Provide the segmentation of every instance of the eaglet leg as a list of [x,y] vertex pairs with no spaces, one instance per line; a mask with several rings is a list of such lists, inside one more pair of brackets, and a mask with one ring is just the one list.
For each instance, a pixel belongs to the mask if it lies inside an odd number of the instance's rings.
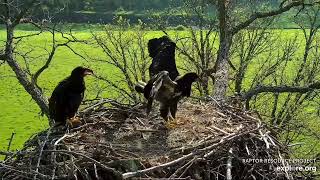
[[173,100],[170,105],[170,111],[171,115],[173,118],[174,120],[176,117],[177,108],[178,100]]
[[174,128],[176,124],[175,123],[175,119],[171,116],[169,112],[170,112],[170,104],[165,104],[161,103],[160,106],[160,114],[162,118],[166,121],[166,125],[165,126],[169,129]]
[[169,120],[167,126],[169,128],[174,128],[176,127],[178,123],[176,119],[177,106],[178,102],[179,101],[171,100],[170,105],[170,112],[171,116],[169,116]]
[[165,103],[160,103],[160,116],[167,122],[169,119],[169,113],[170,109],[169,111],[169,105]]

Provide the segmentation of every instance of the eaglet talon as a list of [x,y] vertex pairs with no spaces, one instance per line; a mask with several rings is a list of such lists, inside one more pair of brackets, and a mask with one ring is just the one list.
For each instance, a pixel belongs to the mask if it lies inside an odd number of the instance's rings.
[[177,123],[176,119],[170,116],[169,116],[167,121],[165,125],[166,127],[166,128],[170,129],[174,129],[177,125]]
[[70,127],[73,128],[77,127],[81,125],[81,121],[79,117],[74,116],[74,117],[68,119],[67,122]]

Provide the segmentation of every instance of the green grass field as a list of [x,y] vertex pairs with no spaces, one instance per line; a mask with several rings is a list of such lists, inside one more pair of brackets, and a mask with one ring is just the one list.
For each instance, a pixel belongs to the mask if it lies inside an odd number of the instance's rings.
[[[40,116],[40,110],[23,88],[18,82],[9,66],[1,64],[0,69],[0,141],[0,150],[5,150],[12,133],[15,133],[14,139],[11,146],[11,151],[22,147],[24,142],[32,135],[48,127],[48,121],[46,117]],[[94,70],[96,74],[103,74],[112,79],[116,79],[118,76],[117,71],[114,70],[113,67],[104,63],[93,63],[82,59],[78,56],[71,52],[68,48],[63,47],[58,49],[50,66],[39,78],[39,84],[43,89],[48,98],[51,94],[51,93],[58,82],[69,75],[73,68],[80,65],[89,67]],[[51,40],[51,35],[47,33],[36,37],[29,38],[29,40],[24,42],[18,47],[21,51],[26,52],[33,47],[37,48],[32,55],[36,57],[45,54],[43,47],[49,48]],[[81,44],[71,45],[75,49],[80,53],[93,57],[103,57],[103,53],[98,48],[87,46]],[[92,77],[88,77],[86,80],[87,91],[86,98],[94,98],[97,92],[98,87],[105,85],[100,82],[98,82]],[[30,63],[30,70],[34,73],[36,69],[42,66],[45,61],[43,58],[35,58],[35,60]],[[91,36],[89,32],[81,31],[74,34],[79,38],[86,39]],[[103,93],[103,97],[112,98],[114,95],[112,91],[107,91]],[[0,30],[0,40],[2,41],[6,39],[6,34],[4,30]],[[16,35],[32,33],[31,31],[24,31],[20,30],[16,31]],[[156,32],[154,33],[150,33],[150,38],[154,36],[161,36],[161,32]]]
[[[22,147],[24,142],[32,135],[48,127],[48,122],[46,118],[40,116],[40,110],[23,88],[17,81],[11,69],[6,64],[0,65],[0,146],[0,150],[6,150],[9,139],[12,133],[16,133],[10,150],[18,149]],[[45,94],[49,97],[53,89],[57,83],[70,74],[71,70],[75,67],[81,65],[90,67],[97,73],[107,75],[110,79],[114,79],[118,78],[117,73],[112,66],[104,63],[85,61],[78,56],[72,53],[69,49],[62,47],[56,53],[53,61],[49,68],[42,75],[39,80],[40,86],[44,88]],[[43,47],[49,48],[51,35],[49,34],[44,34],[29,39],[23,42],[18,48],[22,51],[25,52],[32,48],[36,48],[32,55],[37,56],[44,54]],[[95,47],[81,44],[73,45],[74,49],[91,57],[98,57],[105,58],[101,50]],[[92,77],[86,79],[87,86],[86,97],[87,99],[94,98],[97,92],[97,88],[105,85],[98,82]],[[44,59],[40,57],[29,63],[32,73],[44,63]],[[90,35],[89,31],[84,30],[76,32],[76,36],[81,39],[88,39]],[[151,31],[147,33],[148,38],[163,36],[163,33],[159,31]],[[296,30],[283,30],[286,37],[290,37],[294,35]],[[4,30],[0,30],[0,44],[5,39],[6,35]],[[101,96],[111,98],[115,95],[110,91],[106,91]],[[320,127],[315,120],[310,122],[311,126],[320,131]],[[19,30],[16,34],[23,34],[30,33],[30,31]],[[254,64],[250,68],[255,69]]]

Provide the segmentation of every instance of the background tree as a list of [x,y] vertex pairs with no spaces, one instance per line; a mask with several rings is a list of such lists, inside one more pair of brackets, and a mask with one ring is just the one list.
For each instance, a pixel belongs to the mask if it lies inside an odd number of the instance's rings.
[[[3,53],[0,55],[0,59],[10,66],[19,82],[37,104],[43,113],[48,116],[49,112],[48,107],[48,102],[41,87],[38,85],[37,80],[41,75],[50,65],[58,48],[63,46],[68,48],[74,53],[78,54],[69,44],[81,41],[71,34],[73,33],[64,33],[61,29],[61,25],[60,27],[55,24],[49,25],[50,16],[47,20],[39,20],[37,21],[33,19],[33,15],[47,3],[47,1],[37,0],[20,1],[6,0],[1,0],[1,7],[0,11],[3,12],[0,18],[4,22],[7,34]],[[47,32],[51,34],[51,47],[42,49],[43,53],[43,56],[36,56],[32,55],[32,51],[40,51],[40,48],[31,48],[27,51],[21,51],[20,47],[20,43],[24,41],[28,41],[28,38],[42,34],[42,33]],[[29,24],[33,26],[37,29],[35,32],[31,32],[23,35],[16,35],[15,30],[19,24]],[[42,59],[43,64],[39,69],[31,71],[29,64],[30,59],[38,59]],[[57,36],[63,39],[63,41],[58,41]]]
[[[178,61],[182,62],[182,65],[177,67],[188,72],[195,72],[200,75],[200,83],[196,83],[196,87],[199,92],[201,96],[210,95],[211,86],[210,79],[214,78],[207,73],[208,70],[213,68],[214,63],[214,59],[216,59],[216,42],[218,39],[218,33],[216,33],[215,28],[216,18],[210,14],[210,7],[206,0],[187,0],[183,2],[182,7],[180,13],[184,14],[185,20],[182,25],[178,26],[174,34],[174,39],[177,43],[177,47]],[[197,17],[191,22],[187,22],[192,16]],[[161,29],[168,35],[169,35],[164,27]],[[181,36],[182,32],[186,32]],[[178,29],[181,27],[183,29]]]
[[[92,45],[103,52],[103,57],[86,57],[94,62],[101,63],[113,68],[113,72],[118,78],[111,78],[106,75],[102,75],[102,73],[98,73],[98,79],[109,85],[106,88],[118,93],[114,96],[119,97],[118,101],[134,104],[142,101],[141,95],[136,92],[135,88],[135,84],[139,81],[147,82],[149,80],[148,71],[149,65],[151,61],[148,53],[147,46],[148,41],[146,28],[144,23],[140,21],[140,24],[133,27],[130,24],[128,20],[121,17],[115,18],[115,24],[117,28],[112,28],[112,26],[105,26],[103,33],[91,31],[93,41]],[[133,29],[134,27],[134,31],[128,31]]]
[[238,9],[236,8],[241,5],[241,2],[225,0],[219,0],[214,2],[217,8],[218,19],[219,23],[219,47],[218,54],[216,62],[215,67],[210,73],[215,72],[214,93],[214,97],[218,100],[224,100],[226,96],[228,86],[229,76],[229,67],[228,63],[230,63],[230,49],[232,45],[232,41],[234,36],[242,30],[249,27],[256,21],[259,19],[266,18],[278,15],[288,11],[295,7],[301,7],[302,9],[306,6],[310,6],[320,3],[316,1],[312,1],[308,2],[304,0],[291,1],[285,0],[281,2],[277,8],[272,8],[271,10],[261,11],[256,11],[256,9],[245,17],[241,18],[240,22],[236,22],[232,15],[235,14],[231,11]]
[[297,152],[294,156],[301,158],[315,158],[319,155],[316,152],[319,146],[318,126],[314,124],[319,118],[317,114],[319,95],[319,46],[319,19],[320,15],[318,6],[310,6],[298,10],[299,14],[294,17],[296,23],[300,26],[300,30],[286,30],[276,31],[272,30],[272,22],[278,20],[273,18],[268,21],[259,21],[259,29],[253,28],[241,31],[234,36],[233,41],[233,45],[230,50],[231,57],[237,70],[230,71],[231,78],[229,93],[233,93],[235,96],[240,95],[245,102],[246,109],[258,111],[262,118],[272,126],[274,127],[274,134],[282,138],[285,143]]

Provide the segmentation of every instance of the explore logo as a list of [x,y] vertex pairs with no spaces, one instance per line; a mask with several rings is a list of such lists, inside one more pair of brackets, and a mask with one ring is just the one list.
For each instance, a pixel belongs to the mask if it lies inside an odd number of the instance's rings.
[[279,166],[274,169],[277,171],[309,171],[316,172],[317,170],[318,169],[314,166],[304,166],[306,167],[298,166],[292,166],[288,165],[290,166]]

